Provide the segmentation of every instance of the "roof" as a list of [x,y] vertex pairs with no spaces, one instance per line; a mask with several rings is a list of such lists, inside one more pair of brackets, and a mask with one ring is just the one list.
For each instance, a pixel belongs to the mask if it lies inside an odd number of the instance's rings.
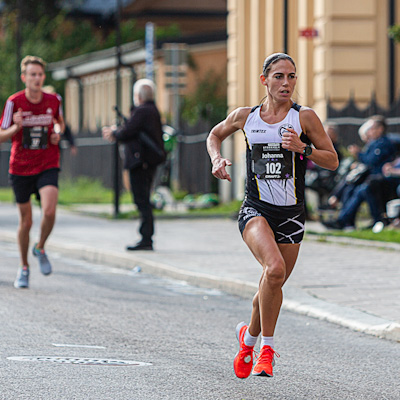
[[[70,78],[76,78],[93,73],[116,68],[118,64],[117,46],[111,48],[86,54],[56,62],[48,64],[48,71],[52,73],[53,80],[62,80]],[[134,42],[128,43],[121,46],[121,64],[130,66],[136,63],[145,61],[146,57],[146,50],[143,42],[139,40]],[[181,40],[186,43],[193,49],[205,49],[226,46],[226,36],[221,36],[217,35],[213,37],[205,36],[200,40]],[[161,45],[156,46],[161,53]]]
[[[117,51],[117,47],[113,47],[107,49],[89,53],[48,64],[48,71],[52,72],[53,79],[58,80],[63,80],[72,77],[78,77],[83,75],[116,67],[118,63]],[[145,59],[145,49],[141,40],[129,43],[120,46],[121,56],[121,60],[123,64],[131,64]]]

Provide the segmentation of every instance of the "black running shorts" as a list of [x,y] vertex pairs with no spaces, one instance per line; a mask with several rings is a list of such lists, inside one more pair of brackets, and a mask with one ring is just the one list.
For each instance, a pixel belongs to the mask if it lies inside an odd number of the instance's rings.
[[251,199],[247,197],[244,200],[239,212],[238,221],[239,228],[242,235],[246,225],[249,220],[255,217],[260,216],[265,218],[274,233],[276,242],[279,243],[291,243],[289,244],[301,243],[304,235],[305,225],[305,216],[304,203],[291,206],[277,206],[258,200]]
[[58,187],[58,182],[59,168],[53,168],[44,171],[39,174],[26,176],[16,175],[9,174],[9,180],[14,192],[16,201],[18,203],[25,203],[29,201],[32,194],[36,194],[37,198],[39,198],[39,191],[42,187],[50,185],[53,186]]

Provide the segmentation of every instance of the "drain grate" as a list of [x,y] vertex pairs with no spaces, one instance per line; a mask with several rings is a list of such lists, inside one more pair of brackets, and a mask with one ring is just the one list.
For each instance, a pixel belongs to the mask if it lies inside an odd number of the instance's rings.
[[17,356],[15,357],[8,357],[7,359],[14,361],[48,362],[62,364],[89,365],[121,366],[149,366],[153,364],[149,363],[141,362],[129,360],[107,359],[91,358],[66,357],[48,356]]

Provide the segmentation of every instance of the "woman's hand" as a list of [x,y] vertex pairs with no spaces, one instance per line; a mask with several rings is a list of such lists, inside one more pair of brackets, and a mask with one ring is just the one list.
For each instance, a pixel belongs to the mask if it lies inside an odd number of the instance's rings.
[[284,128],[287,129],[283,132],[282,137],[282,148],[295,152],[300,153],[302,154],[306,144],[301,141],[298,135],[294,130],[295,129],[288,128]]
[[231,166],[232,162],[231,161],[220,156],[221,157],[216,157],[212,162],[212,173],[216,178],[221,179],[226,179],[230,182],[232,181],[230,176],[227,172],[226,170],[226,166]]

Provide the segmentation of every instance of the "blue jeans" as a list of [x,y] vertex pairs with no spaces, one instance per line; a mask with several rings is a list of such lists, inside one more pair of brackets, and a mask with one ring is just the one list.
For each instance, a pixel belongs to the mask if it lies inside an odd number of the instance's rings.
[[364,183],[355,187],[353,192],[349,198],[343,203],[343,207],[339,215],[338,222],[344,226],[355,226],[355,219],[359,208],[364,201],[367,201],[369,206],[371,215],[374,221],[374,222],[381,221],[382,217],[381,211],[379,206],[379,202],[375,196],[372,192],[369,183]]

